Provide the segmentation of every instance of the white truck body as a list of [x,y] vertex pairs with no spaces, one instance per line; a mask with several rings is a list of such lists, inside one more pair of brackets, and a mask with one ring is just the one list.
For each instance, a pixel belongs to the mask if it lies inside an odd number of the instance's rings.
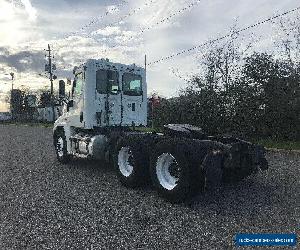
[[[74,70],[75,78],[73,84],[72,96],[73,106],[68,108],[65,107],[62,115],[56,121],[54,125],[54,132],[58,126],[64,128],[67,144],[67,150],[69,154],[74,154],[70,139],[74,135],[74,131],[79,128],[87,130],[104,127],[147,126],[147,93],[146,74],[144,69],[135,65],[128,65],[110,62],[106,59],[97,60],[91,59]],[[79,149],[86,146],[78,145]],[[88,144],[87,148],[92,146]],[[88,154],[91,156],[91,152]]]

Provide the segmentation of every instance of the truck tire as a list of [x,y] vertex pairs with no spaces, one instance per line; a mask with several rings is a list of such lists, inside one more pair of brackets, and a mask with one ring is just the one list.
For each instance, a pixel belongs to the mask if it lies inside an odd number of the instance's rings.
[[116,151],[117,153],[115,157],[115,168],[117,172],[117,175],[120,181],[124,186],[132,188],[143,186],[149,181],[149,159],[148,155],[146,151],[146,147],[145,143],[142,138],[126,136],[120,139],[117,144]]
[[56,154],[58,161],[64,164],[68,163],[70,160],[70,156],[67,151],[67,143],[65,135],[63,131],[59,131],[54,137],[54,143]]
[[153,151],[151,158],[150,171],[151,178],[155,188],[162,197],[174,203],[183,202],[197,194],[203,187],[204,183],[203,175],[195,163],[196,153],[193,149],[194,141],[184,138],[171,138],[158,143]]

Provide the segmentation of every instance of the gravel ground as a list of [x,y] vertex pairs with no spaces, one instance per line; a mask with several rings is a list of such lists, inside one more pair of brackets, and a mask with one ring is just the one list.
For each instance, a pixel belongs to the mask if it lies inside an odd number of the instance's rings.
[[0,125],[0,249],[147,249],[235,249],[233,240],[236,233],[299,233],[299,198],[300,154],[294,153],[274,152],[267,154],[271,170],[249,178],[241,183],[228,185],[219,190],[211,191],[200,195],[188,204],[173,205],[161,199],[150,187],[139,190],[131,190],[121,186],[110,168],[98,162],[79,160],[64,166],[57,162],[53,148],[51,129],[24,126]]

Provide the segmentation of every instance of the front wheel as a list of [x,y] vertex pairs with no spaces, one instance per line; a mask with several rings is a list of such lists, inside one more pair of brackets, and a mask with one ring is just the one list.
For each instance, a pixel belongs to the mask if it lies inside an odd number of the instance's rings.
[[68,163],[70,160],[70,156],[67,151],[67,142],[65,136],[63,132],[59,132],[54,138],[54,143],[56,154],[58,161],[64,164]]

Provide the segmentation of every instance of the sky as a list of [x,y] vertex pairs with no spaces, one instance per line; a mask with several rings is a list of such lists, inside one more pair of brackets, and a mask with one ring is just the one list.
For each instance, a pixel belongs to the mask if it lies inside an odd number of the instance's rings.
[[[11,88],[10,71],[15,74],[14,87],[27,86],[32,90],[51,87],[49,81],[44,75],[45,57],[45,50],[50,43],[54,56],[53,60],[57,67],[56,74],[59,79],[72,78],[72,68],[90,58],[108,58],[114,62],[144,66],[144,58],[146,54],[148,63],[182,50],[187,49],[228,33],[233,26],[243,27],[272,16],[300,6],[298,0],[197,0],[92,0],[86,1],[68,0],[0,0],[0,112],[9,108],[4,104],[5,97]],[[199,67],[199,60],[205,51],[204,47],[154,65],[147,67],[147,75],[148,93],[157,92],[161,95],[167,97],[176,96],[179,90],[186,85],[185,81],[177,75],[186,76],[196,73]],[[255,37],[255,48],[267,48],[273,43],[276,36],[272,23],[254,29],[243,35]],[[58,80],[53,84],[58,87]]]

